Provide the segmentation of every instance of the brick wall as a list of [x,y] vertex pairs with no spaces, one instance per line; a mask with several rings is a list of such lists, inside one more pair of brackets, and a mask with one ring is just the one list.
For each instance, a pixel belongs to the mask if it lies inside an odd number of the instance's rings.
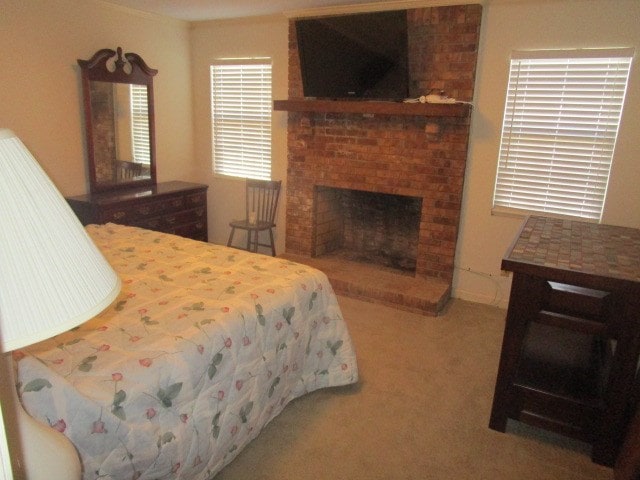
[[[328,187],[360,190],[422,198],[422,205],[417,246],[416,274],[448,280],[452,279],[469,133],[469,118],[323,113],[288,113],[288,160],[286,252],[314,257],[323,250],[318,250],[317,234],[329,238],[340,222],[325,204],[318,206],[318,192]],[[408,9],[411,96],[418,96],[432,89],[443,90],[449,95],[464,100],[472,100],[482,7],[478,5]],[[302,98],[302,88],[294,24],[291,20],[289,34],[289,98]]]

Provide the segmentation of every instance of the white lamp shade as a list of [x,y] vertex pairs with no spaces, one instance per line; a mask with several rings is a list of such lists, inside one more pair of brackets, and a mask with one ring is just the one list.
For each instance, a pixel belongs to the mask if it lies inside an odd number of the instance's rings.
[[0,351],[6,352],[43,340],[72,328],[95,316],[110,304],[120,291],[120,279],[94,244],[67,203],[26,147],[10,130],[0,129]]

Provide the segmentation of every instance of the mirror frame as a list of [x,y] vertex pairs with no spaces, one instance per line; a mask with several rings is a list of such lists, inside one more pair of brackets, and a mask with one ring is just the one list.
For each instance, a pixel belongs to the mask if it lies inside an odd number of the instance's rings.
[[[155,123],[153,85],[153,77],[157,74],[158,70],[150,68],[139,55],[131,52],[125,53],[123,58],[122,49],[118,46],[116,51],[109,49],[98,50],[89,60],[78,59],[77,62],[81,69],[88,165],[89,187],[91,193],[110,191],[140,186],[156,186],[155,130]],[[94,130],[91,103],[91,81],[115,83],[145,85],[147,89],[148,115],[149,122],[150,172],[149,178],[136,179],[112,183],[100,183],[97,178],[93,137]],[[115,68],[109,69],[108,62],[116,57],[113,62]]]

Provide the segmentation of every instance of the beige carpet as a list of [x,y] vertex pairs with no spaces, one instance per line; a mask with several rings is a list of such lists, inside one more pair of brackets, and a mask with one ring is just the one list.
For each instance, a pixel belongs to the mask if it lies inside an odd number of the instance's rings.
[[487,428],[499,355],[505,311],[492,307],[454,299],[442,317],[426,317],[340,296],[340,302],[357,350],[361,380],[358,385],[314,392],[293,402],[229,465],[217,476],[215,480],[398,479],[529,479],[542,480],[613,479],[613,470],[591,463],[588,445],[510,421],[507,433],[498,433]]

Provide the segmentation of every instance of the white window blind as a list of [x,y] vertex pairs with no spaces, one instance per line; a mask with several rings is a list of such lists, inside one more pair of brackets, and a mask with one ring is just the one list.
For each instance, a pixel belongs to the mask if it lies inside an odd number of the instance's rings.
[[270,180],[271,176],[271,139],[272,85],[270,60],[251,61],[242,59],[237,61],[220,63],[211,66],[212,137],[213,145],[213,165],[214,173],[224,175],[246,178]]
[[147,85],[142,85],[130,84],[131,124],[132,145],[133,153],[133,159],[135,163],[150,164],[149,118],[148,112],[147,89]]
[[526,213],[533,212],[575,217],[597,221],[601,218],[615,144],[625,96],[627,82],[633,53],[632,49],[590,50],[531,52],[515,52],[511,61],[494,198],[494,211],[517,209]]

